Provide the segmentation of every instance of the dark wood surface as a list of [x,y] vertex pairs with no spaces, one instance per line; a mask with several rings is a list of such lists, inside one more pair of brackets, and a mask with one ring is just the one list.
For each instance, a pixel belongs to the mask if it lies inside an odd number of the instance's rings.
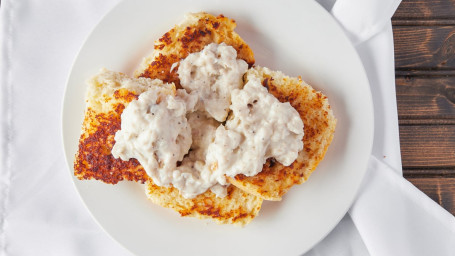
[[396,86],[400,132],[401,151],[404,176],[418,188],[455,216],[455,0],[403,0],[392,19],[394,33],[395,53]]

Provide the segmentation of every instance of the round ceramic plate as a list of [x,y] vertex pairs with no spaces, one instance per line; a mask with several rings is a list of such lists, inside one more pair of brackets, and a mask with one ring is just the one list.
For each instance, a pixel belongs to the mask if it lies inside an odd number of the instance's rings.
[[338,123],[334,139],[324,159],[307,182],[291,189],[280,202],[264,202],[259,216],[244,228],[228,225],[218,225],[210,221],[181,217],[172,210],[155,205],[146,199],[143,185],[132,182],[122,182],[114,186],[95,181],[80,181],[73,177],[75,185],[87,207],[97,221],[112,237],[129,250],[138,255],[163,255],[167,254],[184,255],[298,255],[307,251],[330,232],[345,214],[353,201],[365,171],[372,145],[373,133],[373,115],[371,95],[367,78],[359,57],[339,26],[323,8],[313,1],[266,1],[252,0],[216,1],[210,0],[142,1],[123,1],[106,15],[93,31],[83,46],[75,62],[67,84],[63,113],[63,140],[70,172],[73,176],[73,160],[77,149],[84,109],[85,81],[103,67],[131,75],[143,57],[149,54],[153,47],[153,42],[183,19],[185,13],[204,11],[217,15],[222,14],[237,21],[236,30],[252,48],[256,57],[256,64],[282,71],[291,76],[301,75],[303,79],[328,96]]

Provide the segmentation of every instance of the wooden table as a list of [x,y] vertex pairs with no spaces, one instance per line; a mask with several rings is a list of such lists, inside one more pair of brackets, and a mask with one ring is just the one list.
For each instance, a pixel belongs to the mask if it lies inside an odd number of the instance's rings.
[[395,52],[396,87],[400,133],[401,151],[404,176],[411,182],[435,201],[455,216],[455,0],[403,0],[392,20],[394,34]]

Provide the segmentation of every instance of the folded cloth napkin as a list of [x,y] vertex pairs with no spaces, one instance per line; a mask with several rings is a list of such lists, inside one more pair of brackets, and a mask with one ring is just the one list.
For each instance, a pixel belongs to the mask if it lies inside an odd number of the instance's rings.
[[127,251],[110,238],[94,221],[80,199],[69,177],[61,142],[61,118],[62,100],[66,82],[73,60],[88,34],[108,10],[119,1],[65,0],[23,1],[3,0],[0,7],[1,43],[0,73],[1,85],[0,118],[1,122],[0,175],[0,256],[45,255],[130,255]]
[[390,19],[401,1],[393,0],[337,0],[330,11],[342,27],[356,48],[363,63],[369,79],[374,102],[375,124],[375,134],[372,154],[364,180],[357,199],[343,220],[326,238],[305,255],[455,255],[455,218],[407,181],[401,175],[402,171],[401,166],[394,74],[393,37]]
[[395,11],[398,7],[401,1],[402,0],[386,0],[382,1],[378,0],[372,0],[368,1],[362,0],[343,0],[341,1],[337,1],[333,7],[332,13],[337,20],[341,23],[352,42],[355,45],[365,41],[384,29],[385,25],[389,23]]
[[[67,176],[60,138],[60,110],[66,77],[73,59],[91,29],[119,0],[110,1],[70,0],[21,1],[3,0],[1,10],[1,94],[0,113],[2,117],[0,125],[0,255],[130,255],[127,251],[107,236],[93,220],[80,201]],[[375,142],[367,173],[357,199],[347,215],[333,231],[307,255],[455,255],[455,220],[452,216],[401,177],[401,169],[394,85],[393,62],[393,46],[390,19],[399,1],[383,0],[362,1],[358,0],[338,0],[332,8],[332,0],[320,0],[341,24],[355,44],[367,71],[375,104]]]

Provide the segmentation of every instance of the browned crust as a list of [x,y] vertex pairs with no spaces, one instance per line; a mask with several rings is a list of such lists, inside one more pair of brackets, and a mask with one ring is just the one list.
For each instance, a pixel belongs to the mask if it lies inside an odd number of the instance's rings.
[[[112,99],[108,97],[114,97],[116,102],[121,102],[114,106],[114,110],[106,113],[97,113],[89,108],[86,111],[83,124],[83,132],[79,141],[79,149],[74,164],[75,175],[80,179],[96,179],[111,184],[115,184],[124,179],[134,181],[145,182],[147,175],[137,161],[133,159],[127,162],[114,158],[110,153],[114,144],[114,135],[120,128],[120,116],[126,105],[139,95],[121,88],[112,95],[104,95],[104,101],[107,106]],[[154,79],[157,78],[169,83],[174,82],[179,86],[179,80],[176,71],[170,72],[171,65],[191,53],[200,51],[208,44],[214,42],[219,43],[223,42],[234,47],[238,51],[238,56],[251,65],[255,62],[253,52],[245,42],[233,31],[236,26],[235,21],[220,15],[216,17],[206,13],[199,13],[197,22],[185,28],[183,35],[178,34],[177,27],[164,34],[155,44],[155,50],[159,50],[164,53],[169,52],[176,52],[167,55],[159,54],[140,76]]]
[[[184,216],[193,216],[201,218],[212,218],[221,223],[237,223],[243,225],[252,220],[258,213],[263,199],[272,200],[280,200],[282,195],[294,185],[305,181],[323,158],[333,136],[334,129],[328,121],[334,117],[322,108],[327,99],[323,94],[299,83],[285,89],[275,84],[272,75],[264,76],[263,84],[269,91],[282,102],[290,102],[293,107],[297,109],[305,125],[304,150],[299,154],[299,158],[290,166],[286,167],[271,159],[267,160],[261,173],[253,177],[239,175],[234,178],[227,178],[235,186],[230,186],[227,197],[223,199],[217,198],[209,191],[192,199],[186,199],[181,196],[177,189],[157,186],[151,182],[137,160],[124,161],[114,158],[110,152],[115,142],[114,135],[120,128],[120,115],[127,104],[139,95],[123,89],[116,91],[112,96],[117,104],[109,111],[105,113],[97,113],[88,107],[83,124],[83,132],[80,138],[79,150],[75,160],[75,175],[80,179],[96,179],[111,184],[115,184],[122,180],[128,180],[148,183],[146,187],[148,197],[157,204],[174,209]],[[254,62],[253,52],[240,37],[233,32],[236,22],[221,15],[216,17],[204,13],[204,17],[199,19],[196,25],[186,27],[183,36],[176,35],[175,27],[167,33],[155,43],[155,50],[161,52],[140,75],[141,77],[156,78],[179,85],[179,80],[175,69],[170,71],[172,64],[184,58],[190,53],[202,50],[204,46],[212,42],[219,43],[223,42],[234,47],[238,53],[238,57],[245,60],[251,66]],[[308,115],[311,111],[324,111],[320,117]],[[313,95],[311,101],[303,101],[309,94]],[[253,206],[248,209],[246,202]],[[178,53],[171,50],[179,49]],[[107,95],[106,102],[110,101]],[[324,135],[329,130],[328,135]]]
[[181,216],[202,218],[200,219],[210,218],[221,224],[231,224],[244,225],[250,222],[258,214],[262,204],[262,199],[253,195],[247,193],[233,186],[229,186],[227,196],[223,198],[219,198],[209,190],[191,199],[187,199],[180,195],[179,191],[173,187],[163,187],[155,185],[152,180],[148,179],[146,186],[146,193],[150,200],[159,205],[170,208],[178,212]]
[[[116,132],[120,129],[121,123],[121,114],[126,106],[122,102],[113,106],[113,110],[106,113],[96,113],[90,107],[86,111],[83,126],[83,132],[80,138],[78,152],[75,158],[74,167],[74,173],[77,178],[82,179],[96,179],[111,184],[115,184],[123,180],[137,181],[143,183],[149,178],[142,167],[136,159],[131,159],[128,161],[124,161],[114,158],[111,153],[112,148],[115,143],[114,138]],[[137,95],[124,89],[121,89],[114,92],[114,97],[117,101],[124,102],[129,102],[137,98]]]
[[171,68],[173,64],[187,57],[190,53],[199,52],[207,45],[211,43],[225,43],[231,46],[237,50],[238,58],[245,60],[251,67],[255,62],[253,53],[249,46],[234,31],[236,24],[234,20],[227,18],[222,15],[216,17],[206,13],[201,13],[197,15],[198,19],[196,23],[190,25],[183,28],[176,27],[172,29],[155,42],[154,48],[157,54],[149,65],[138,77],[142,77],[157,78],[169,83],[172,82],[178,86],[180,85],[176,67],[171,72]]
[[307,180],[318,164],[324,157],[329,145],[332,141],[336,122],[332,113],[329,113],[330,107],[324,108],[327,103],[327,97],[320,92],[316,91],[308,85],[303,85],[301,79],[297,84],[289,83],[287,87],[279,86],[275,83],[274,78],[267,74],[263,77],[263,86],[281,102],[289,102],[298,112],[304,124],[304,149],[299,153],[299,157],[289,166],[284,166],[273,159],[268,159],[261,172],[255,176],[249,177],[242,175],[238,175],[234,178],[228,177],[228,181],[234,185],[248,192],[261,197],[266,200],[281,200],[281,198],[293,185],[300,184]]

